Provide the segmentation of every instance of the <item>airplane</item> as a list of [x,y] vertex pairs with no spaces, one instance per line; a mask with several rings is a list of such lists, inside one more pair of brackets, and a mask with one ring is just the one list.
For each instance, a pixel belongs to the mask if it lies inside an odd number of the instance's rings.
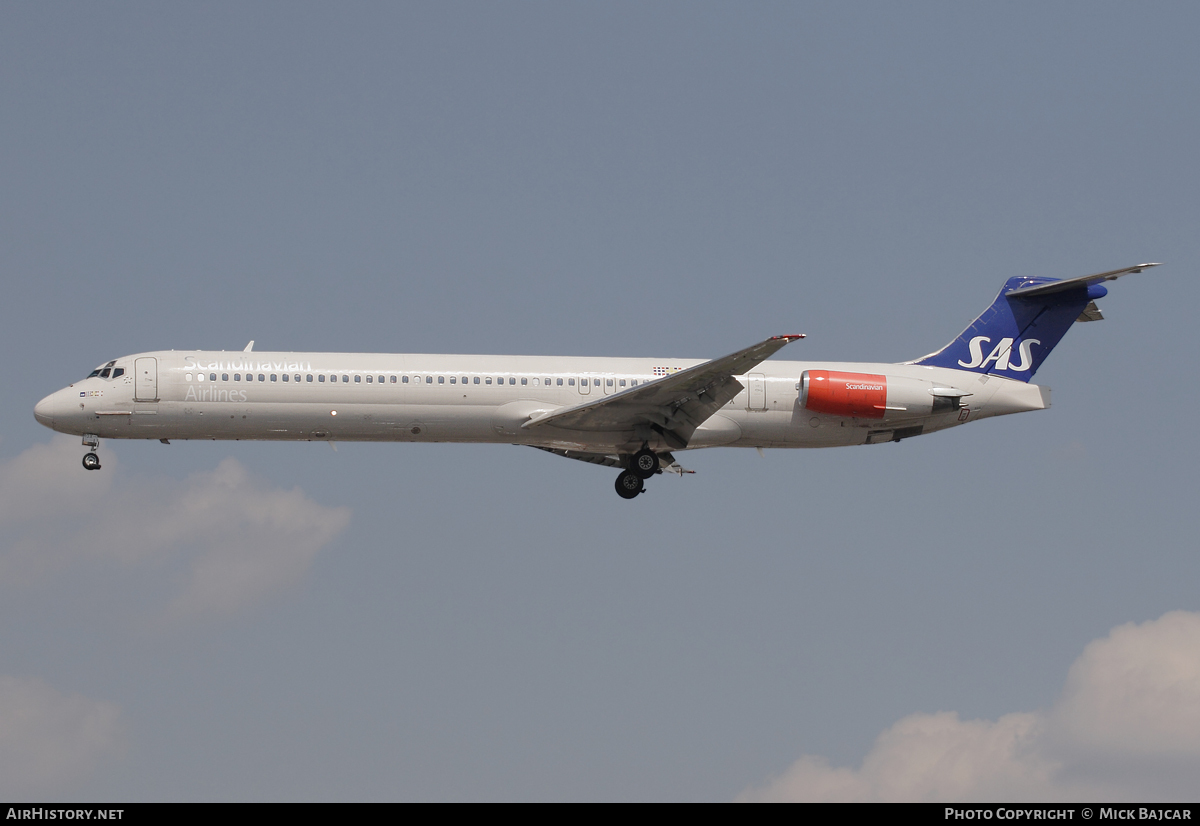
[[82,437],[84,469],[100,470],[99,439],[342,441],[500,443],[532,446],[565,457],[617,469],[616,492],[626,500],[645,492],[645,481],[663,472],[686,473],[674,453],[710,447],[807,448],[889,443],[996,416],[1049,408],[1051,390],[1028,382],[1073,323],[1103,319],[1095,301],[1108,293],[1103,283],[1159,265],[1148,263],[1077,278],[1017,277],[1008,279],[992,304],[949,344],[928,356],[897,364],[775,361],[769,357],[804,335],[777,335],[723,357],[707,361],[660,358],[636,358],[256,352],[252,340],[242,352],[181,350],[147,352],[107,361],[82,379],[42,399],[33,410],[37,421],[53,430]]

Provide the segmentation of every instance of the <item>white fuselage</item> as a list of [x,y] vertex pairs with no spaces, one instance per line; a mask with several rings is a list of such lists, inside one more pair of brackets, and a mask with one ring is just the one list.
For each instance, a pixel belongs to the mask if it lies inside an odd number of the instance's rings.
[[[46,397],[34,411],[39,421],[60,432],[106,438],[457,442],[509,443],[588,452],[624,452],[639,449],[628,433],[523,427],[531,418],[639,386],[700,363],[696,360],[630,358],[195,351],[158,351],[117,359],[111,370],[123,369],[119,378],[92,376]],[[715,446],[774,447],[823,447],[871,443],[927,433],[982,418],[1049,407],[1049,389],[1000,377],[912,364],[856,364],[770,360],[737,379],[744,389],[703,423],[688,442],[687,449]],[[800,377],[808,369],[886,375],[889,381],[887,409],[880,417],[860,418],[815,412],[802,406]],[[963,392],[961,407],[936,412],[892,399],[892,386],[914,395],[947,385]]]

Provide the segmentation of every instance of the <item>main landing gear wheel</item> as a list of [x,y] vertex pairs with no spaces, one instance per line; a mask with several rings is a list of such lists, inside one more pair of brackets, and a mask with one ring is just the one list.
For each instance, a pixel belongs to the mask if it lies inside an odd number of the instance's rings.
[[84,468],[88,470],[98,470],[101,466],[98,455],[94,452],[88,452],[83,458],[82,463]]
[[626,470],[621,473],[616,479],[615,488],[619,496],[624,499],[632,499],[644,492],[644,481],[639,475],[632,471]]
[[631,470],[635,473],[642,479],[649,479],[659,471],[660,466],[660,462],[659,458],[655,452],[647,448],[644,448],[632,456],[631,466]]

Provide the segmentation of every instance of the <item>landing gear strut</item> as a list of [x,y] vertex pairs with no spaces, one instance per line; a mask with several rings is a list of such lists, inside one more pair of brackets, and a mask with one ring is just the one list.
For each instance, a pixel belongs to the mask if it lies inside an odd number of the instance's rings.
[[97,470],[101,468],[99,457],[95,452],[88,452],[83,458],[82,463],[84,468],[88,470]]
[[632,470],[625,470],[616,478],[615,488],[618,495],[624,499],[632,499],[644,492],[644,479]]

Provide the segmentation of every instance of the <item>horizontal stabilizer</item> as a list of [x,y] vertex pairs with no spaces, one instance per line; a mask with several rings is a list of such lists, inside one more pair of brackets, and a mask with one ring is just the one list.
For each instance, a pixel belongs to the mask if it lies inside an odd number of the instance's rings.
[[1083,286],[1092,286],[1106,281],[1110,281],[1129,274],[1139,273],[1144,269],[1161,265],[1157,263],[1146,263],[1131,267],[1090,275],[1054,281],[1050,283],[1041,284],[1018,288],[1005,292],[1006,296],[1024,298],[1061,292]]

